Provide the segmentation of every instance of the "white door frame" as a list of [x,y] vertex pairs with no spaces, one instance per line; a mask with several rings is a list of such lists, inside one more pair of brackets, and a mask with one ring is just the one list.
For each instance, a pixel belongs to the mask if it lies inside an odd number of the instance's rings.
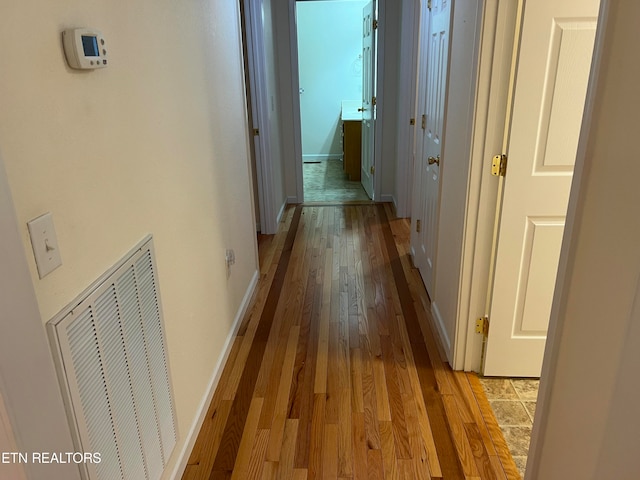
[[399,79],[398,92],[408,92],[399,96],[398,105],[397,138],[396,188],[395,207],[397,216],[403,218],[411,216],[413,176],[415,157],[416,117],[417,113],[417,87],[419,58],[420,26],[420,3],[414,0],[402,0],[400,42],[399,71]]
[[453,340],[452,367],[457,370],[480,371],[482,359],[483,337],[475,333],[475,320],[488,314],[488,288],[493,263],[492,258],[493,239],[496,226],[495,209],[498,198],[498,180],[490,174],[490,161],[493,156],[503,151],[505,139],[507,113],[510,108],[511,82],[515,66],[514,50],[519,30],[519,20],[524,0],[516,1],[486,0],[484,7],[482,35],[480,47],[478,79],[474,109],[475,115],[467,198],[467,211],[464,223],[464,240],[461,263],[459,305],[457,311],[455,336]]
[[256,136],[252,130],[248,133],[254,144],[254,150],[258,191],[259,217],[261,233],[266,234],[275,234],[278,228],[277,209],[274,199],[273,186],[273,168],[271,156],[270,126],[268,117],[269,101],[267,93],[264,34],[264,28],[262,14],[262,0],[241,0],[243,4],[243,12],[245,23],[246,46],[247,56],[247,74],[249,85],[252,124],[251,129],[260,131]]
[[[294,151],[296,175],[296,194],[298,202],[302,203],[304,198],[303,173],[302,168],[302,140],[300,110],[298,50],[296,20],[296,0],[289,0],[289,36],[291,57],[290,61],[291,67]],[[382,153],[382,130],[384,114],[384,97],[383,93],[384,83],[384,58],[385,16],[385,0],[377,0],[378,8],[378,24],[376,44],[377,69],[376,74],[376,116],[374,132],[374,166],[375,172],[381,172],[374,175],[374,200],[379,200],[382,182],[381,174],[383,170]]]
[[[45,331],[40,314],[8,184],[3,161],[0,157],[0,264],[0,309],[4,318],[0,323],[0,394],[3,398],[18,448],[20,452],[74,452],[74,448],[62,398]],[[46,478],[54,480],[80,480],[80,471],[75,464],[49,464],[29,462],[23,465],[29,478]]]
[[[447,286],[456,289],[457,304],[453,318],[442,319],[437,308],[438,294],[433,300],[434,326],[448,348],[447,357],[454,369],[479,370],[482,341],[475,333],[475,318],[484,315],[487,291],[486,284],[488,277],[497,194],[496,179],[490,175],[486,159],[502,149],[513,46],[513,33],[517,3],[503,0],[485,0],[478,6],[477,27],[480,34],[474,34],[474,45],[462,45],[471,32],[456,33],[456,22],[468,21],[468,9],[457,15],[455,2],[452,6],[452,53],[461,49],[471,58],[465,58],[465,71],[476,77],[468,82],[457,82],[458,88],[457,98],[469,98],[469,104],[457,103],[455,111],[447,113],[447,129],[454,127],[458,130],[453,137],[445,131],[442,182],[452,185],[447,175],[467,175],[467,183],[457,181],[452,184],[467,201],[465,212],[452,211],[457,216],[446,220],[460,222],[461,234],[460,261],[451,268],[458,269],[458,281]],[[465,145],[446,145],[454,136],[472,139]],[[447,154],[453,155],[456,159],[448,162],[456,167],[447,173]],[[454,331],[448,335],[446,325],[454,321]],[[398,192],[404,179],[398,175]],[[419,35],[415,35],[415,49],[419,43]],[[398,144],[399,159],[404,149]],[[414,170],[407,170],[404,175],[411,174]],[[472,364],[477,356],[477,368]],[[466,22],[465,28],[471,28]]]

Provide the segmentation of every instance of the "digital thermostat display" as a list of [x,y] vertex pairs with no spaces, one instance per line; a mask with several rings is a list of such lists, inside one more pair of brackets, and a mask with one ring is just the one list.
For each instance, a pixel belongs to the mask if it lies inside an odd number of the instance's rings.
[[82,35],[81,37],[83,46],[84,55],[87,56],[95,57],[99,56],[99,53],[97,37],[95,36]]
[[108,58],[106,44],[103,36],[99,31],[83,28],[71,29],[64,30],[62,34],[64,51],[68,63],[71,68],[78,69],[90,69],[103,68],[108,65]]

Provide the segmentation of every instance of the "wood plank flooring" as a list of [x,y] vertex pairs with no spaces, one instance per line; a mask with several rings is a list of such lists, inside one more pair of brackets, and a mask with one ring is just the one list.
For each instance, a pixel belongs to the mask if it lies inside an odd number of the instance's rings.
[[511,480],[520,478],[476,375],[453,372],[441,358],[428,311],[428,297],[408,255],[409,223],[393,217],[389,205],[312,205],[287,208],[278,235],[260,238],[261,280],[251,308],[238,334],[182,479],[186,480],[247,479],[482,479]]

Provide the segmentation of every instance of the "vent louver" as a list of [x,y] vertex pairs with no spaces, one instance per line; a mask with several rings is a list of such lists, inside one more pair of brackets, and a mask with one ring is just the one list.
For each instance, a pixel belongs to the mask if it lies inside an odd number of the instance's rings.
[[154,257],[152,240],[148,236],[138,247],[47,325],[71,426],[79,452],[100,453],[100,463],[83,462],[83,476],[89,480],[155,480],[160,478],[175,445],[177,436],[175,415]]

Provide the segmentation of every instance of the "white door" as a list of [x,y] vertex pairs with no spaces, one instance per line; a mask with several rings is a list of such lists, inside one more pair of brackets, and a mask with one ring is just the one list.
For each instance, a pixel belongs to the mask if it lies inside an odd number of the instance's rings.
[[426,44],[426,54],[424,94],[424,112],[420,118],[423,144],[418,150],[420,157],[416,157],[416,172],[419,177],[416,194],[421,204],[417,210],[421,216],[416,239],[416,244],[411,247],[415,253],[415,263],[419,270],[428,293],[433,298],[435,285],[434,280],[439,212],[440,184],[440,164],[441,160],[444,120],[444,111],[447,85],[450,18],[450,0],[431,0],[431,10],[423,9],[430,21],[422,26],[428,32]]
[[599,4],[598,0],[537,0],[525,3],[510,127],[507,170],[504,179],[489,320],[490,324],[485,356],[484,375],[536,377],[540,375],[570,188],[591,62]]
[[375,35],[374,23],[376,8],[376,4],[374,0],[363,7],[363,64],[362,113],[362,137],[361,182],[364,189],[370,198],[374,199],[374,187],[373,183],[374,175],[374,133],[376,113],[376,108],[373,99],[375,95],[375,74],[376,70]]
[[422,271],[426,262],[426,253],[424,249],[423,232],[425,197],[426,188],[423,188],[427,164],[424,153],[426,130],[427,57],[429,39],[429,24],[430,20],[429,11],[427,6],[428,0],[420,0],[420,34],[418,58],[418,70],[416,112],[417,118],[414,151],[414,160],[411,217],[411,237],[410,241],[412,258],[414,266]]

